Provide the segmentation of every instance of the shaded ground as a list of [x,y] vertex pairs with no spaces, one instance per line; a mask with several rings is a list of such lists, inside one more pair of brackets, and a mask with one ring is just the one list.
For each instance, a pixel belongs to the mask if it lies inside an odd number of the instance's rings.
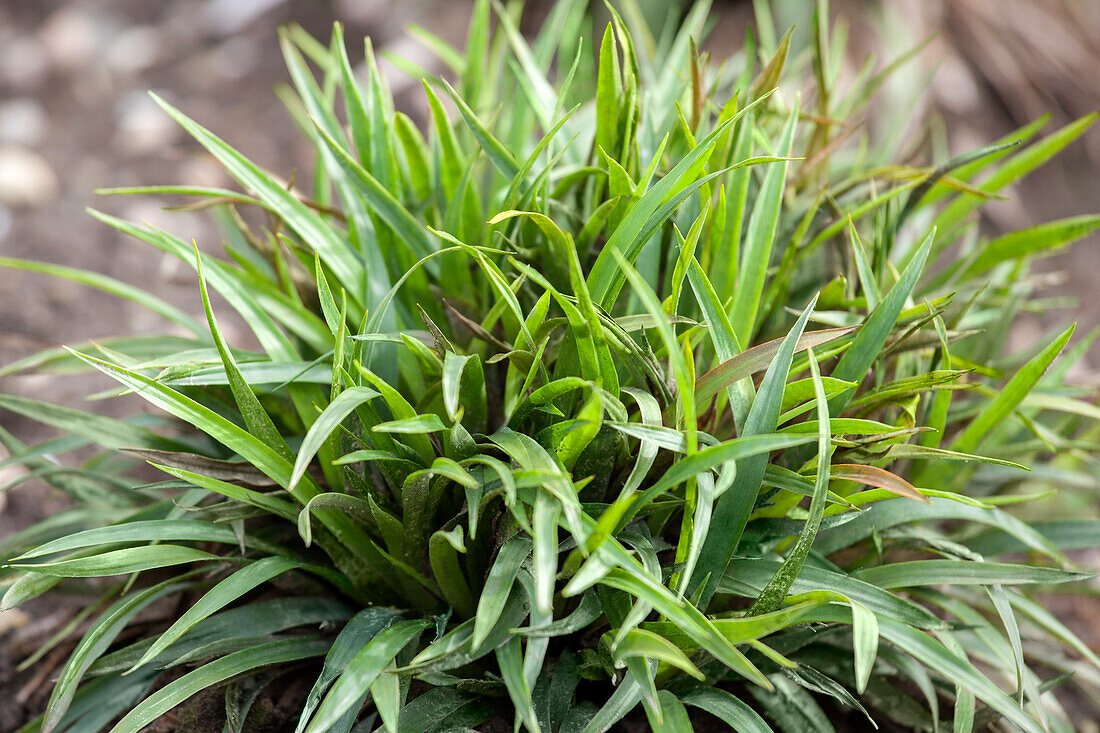
[[[95,187],[170,183],[231,186],[231,182],[147,97],[149,88],[222,135],[245,154],[284,177],[309,162],[309,150],[272,91],[287,79],[276,41],[277,25],[294,20],[315,34],[326,35],[335,17],[345,21],[349,39],[371,34],[377,50],[386,48],[429,65],[424,49],[400,36],[410,19],[457,43],[463,36],[469,2],[417,0],[213,0],[58,2],[43,0],[0,0],[0,256],[25,257],[90,269],[145,287],[193,313],[201,310],[191,269],[90,219],[83,210],[90,205],[127,219],[148,221],[211,249],[217,234],[204,216],[163,212],[156,198],[96,198]],[[892,6],[915,37],[944,26],[949,30],[931,51],[942,69],[932,97],[946,118],[952,153],[978,146],[1049,109],[1056,115],[1049,130],[1098,105],[1100,98],[1094,67],[1074,70],[1072,54],[1099,54],[1100,3],[1068,3],[1083,10],[1074,24],[1054,26],[1033,13],[1046,0],[1002,0],[1012,12],[988,13],[999,2],[907,0]],[[49,346],[114,335],[163,332],[165,323],[147,311],[67,281],[0,269],[0,365]],[[986,226],[1006,229],[1100,209],[1100,180],[1095,173],[1100,136],[1096,130],[1035,176],[1007,202],[991,205]],[[81,603],[53,600],[0,616],[0,635],[8,634],[0,657],[1,731],[9,730],[25,711],[41,709],[47,684],[69,650],[66,646],[28,674],[17,675],[12,667]],[[1068,272],[1063,292],[1084,300],[1079,334],[1100,323],[1100,250],[1095,239],[1047,264],[1048,269]],[[60,503],[39,486],[0,496],[0,537],[60,508]],[[73,404],[101,385],[85,379],[19,375],[3,380],[2,390]],[[738,47],[748,15],[743,4],[719,5],[722,15],[711,43],[719,50]],[[1060,603],[1068,621],[1099,647],[1100,620],[1094,603]],[[853,23],[857,46],[871,37],[865,2],[836,3]],[[29,441],[46,436],[39,425],[4,412],[2,426]],[[1042,32],[1043,44],[1030,48],[1004,27],[1011,16]],[[1048,64],[1028,63],[1022,77],[996,51],[998,44]],[[1055,311],[1025,325],[1020,334],[1033,339],[1043,327],[1067,319],[1067,311]],[[1100,349],[1094,348],[1090,363],[1074,377],[1097,384]],[[231,343],[248,342],[224,309],[219,314]],[[909,42],[898,47],[883,43],[871,50],[888,59]],[[99,405],[107,414],[120,414],[126,408],[116,400]],[[395,92],[416,88],[413,81],[393,76]]]

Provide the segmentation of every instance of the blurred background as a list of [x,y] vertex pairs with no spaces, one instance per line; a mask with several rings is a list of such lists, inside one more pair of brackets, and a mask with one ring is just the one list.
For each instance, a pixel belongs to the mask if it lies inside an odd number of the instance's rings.
[[[206,216],[162,211],[163,201],[150,197],[95,196],[96,187],[159,184],[232,185],[226,176],[148,97],[151,89],[207,126],[263,166],[284,177],[310,164],[310,151],[273,90],[287,80],[275,35],[280,24],[292,21],[325,38],[336,18],[346,23],[348,39],[370,35],[377,50],[397,54],[437,72],[432,52],[403,33],[411,21],[458,45],[463,41],[471,0],[96,0],[0,0],[0,255],[32,258],[95,270],[129,282],[155,285],[158,294],[187,309],[200,307],[190,270],[86,216],[89,204],[128,219],[149,221],[201,246],[217,245],[217,233]],[[870,120],[867,127],[893,125],[900,135],[918,136],[917,121],[933,114],[941,118],[947,153],[974,149],[1048,112],[1048,131],[1100,106],[1100,1],[1077,0],[834,0],[831,11],[849,24],[849,64],[853,73],[870,53],[884,63],[935,33],[929,45],[880,96],[881,120]],[[5,270],[0,275],[0,365],[50,345],[160,328],[156,315],[70,282]],[[984,224],[991,232],[1100,210],[1100,128],[1093,131],[986,211]],[[1095,238],[1042,265],[1061,274],[1056,293],[1083,297],[1082,327],[1100,323],[1100,253]],[[715,0],[716,25],[707,43],[718,58],[738,50],[754,12],[749,0]],[[771,0],[778,29],[797,22],[806,33],[813,0]],[[418,81],[390,66],[390,84],[414,120],[423,103]],[[6,390],[33,392],[40,376],[6,379]],[[537,25],[548,3],[532,0],[524,19],[530,28]],[[669,0],[642,0],[659,25]],[[912,107],[915,89],[931,86],[920,107]],[[1100,351],[1093,349],[1091,367],[1100,366]],[[1034,337],[1040,318],[1020,338]]]
[[[349,40],[371,35],[376,50],[401,56],[434,71],[440,70],[430,50],[404,33],[412,21],[461,46],[472,0],[15,0],[0,0],[0,256],[23,257],[94,270],[147,288],[191,312],[202,313],[192,270],[89,218],[84,207],[92,206],[127,219],[149,222],[213,251],[219,235],[206,215],[164,211],[157,197],[96,197],[94,188],[168,183],[233,187],[231,180],[147,96],[150,89],[207,126],[259,164],[286,179],[311,165],[311,151],[274,92],[287,79],[275,32],[281,23],[296,22],[315,35],[326,39],[334,19],[345,22]],[[943,157],[979,147],[1048,112],[1048,133],[1100,105],[1100,0],[832,0],[832,12],[848,22],[850,75],[873,53],[881,65],[934,34],[928,46],[880,96],[877,117],[866,122],[870,133],[907,135],[919,150],[922,120],[934,116]],[[164,323],[148,311],[68,281],[0,269],[0,366],[50,346],[163,329]],[[991,233],[1072,215],[1100,213],[1100,130],[1100,125],[985,211],[982,225]],[[1095,236],[1039,266],[1052,273],[1050,295],[1080,298],[1078,337],[1100,325],[1100,242]],[[738,50],[754,11],[750,0],[714,0],[715,26],[706,45],[720,58]],[[89,391],[87,381],[23,374],[4,378],[3,390],[73,404]],[[53,510],[46,492],[22,491],[0,496],[0,535]],[[420,83],[387,64],[390,83],[401,106],[416,119],[423,119]],[[778,30],[796,21],[805,35],[814,0],[772,0]],[[1057,309],[1021,323],[1019,344],[1033,342],[1048,326],[1073,318],[1071,309]],[[1100,348],[1095,346],[1085,363],[1071,374],[1075,382],[1100,385]],[[6,413],[4,427],[28,441],[44,437],[40,427]],[[537,28],[548,3],[530,0],[524,23]],[[231,344],[245,337],[224,310],[218,314]],[[659,25],[671,0],[641,0]],[[109,415],[122,409],[114,399],[99,405]],[[915,91],[926,86],[930,92],[914,107]],[[1091,627],[1095,643],[1098,624],[1082,619],[1082,632]],[[351,43],[353,61],[362,61],[362,49]]]

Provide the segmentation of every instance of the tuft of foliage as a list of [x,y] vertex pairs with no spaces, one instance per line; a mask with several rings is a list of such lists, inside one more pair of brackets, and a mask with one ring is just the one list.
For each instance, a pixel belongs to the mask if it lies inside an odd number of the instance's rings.
[[[98,275],[6,258],[1,264],[75,279],[145,305],[174,324],[166,333],[49,351],[0,369],[97,370],[146,401],[158,411],[122,421],[21,396],[0,395],[0,407],[60,429],[64,436],[32,447],[0,429],[12,465],[45,482],[72,498],[72,507],[2,541],[5,609],[46,593],[83,593],[89,605],[24,666],[61,644],[75,643],[43,715],[23,730],[137,732],[194,694],[224,686],[227,731],[241,730],[261,690],[293,673],[317,678],[302,704],[297,732],[470,730],[501,717],[530,732],[605,732],[631,716],[662,732],[722,721],[740,731],[832,731],[836,715],[854,713],[914,730],[978,730],[1000,719],[1022,731],[1072,730],[1052,690],[1068,680],[1097,694],[1100,659],[1035,599],[1035,588],[1085,579],[1064,552],[1097,545],[1099,522],[1083,518],[1026,523],[1010,506],[1047,497],[1049,487],[1095,487],[1100,430],[1094,395],[1062,383],[1089,338],[1065,352],[1072,326],[1023,351],[1005,352],[1017,315],[1049,306],[1030,262],[1100,227],[1100,216],[1070,218],[986,240],[973,224],[977,208],[1082,135],[1096,114],[1040,138],[1041,119],[995,144],[928,169],[892,163],[913,153],[876,145],[857,126],[887,76],[914,52],[840,85],[841,38],[818,2],[807,45],[776,39],[766,16],[739,54],[717,67],[699,48],[708,23],[704,2],[654,36],[631,0],[595,35],[585,1],[562,0],[531,41],[518,33],[519,9],[477,1],[464,51],[416,29],[449,69],[449,83],[394,57],[392,63],[423,80],[429,118],[423,128],[395,107],[368,40],[364,80],[354,72],[339,25],[326,45],[291,26],[279,37],[294,86],[280,94],[318,155],[309,191],[275,178],[168,103],[157,100],[240,185],[241,191],[177,186],[105,191],[193,196],[225,226],[224,258],[203,253],[163,231],[93,211],[92,216],[195,267],[205,319],[197,321],[148,292]],[[251,329],[259,350],[236,348],[222,336],[208,291],[216,292]],[[180,612],[162,625],[142,621],[145,608],[171,598]],[[78,466],[54,458],[90,444],[102,451]]]

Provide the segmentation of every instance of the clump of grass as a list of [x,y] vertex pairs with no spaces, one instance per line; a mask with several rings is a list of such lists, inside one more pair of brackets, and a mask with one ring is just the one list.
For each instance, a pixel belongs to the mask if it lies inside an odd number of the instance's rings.
[[[1095,114],[1040,138],[1041,120],[988,147],[927,169],[889,163],[900,153],[848,132],[887,75],[912,55],[838,85],[839,43],[819,2],[807,49],[747,33],[743,52],[719,66],[698,50],[708,18],[704,3],[654,37],[627,0],[593,36],[585,2],[560,2],[533,41],[518,34],[518,10],[477,2],[464,51],[418,31],[449,68],[445,79],[425,75],[426,131],[395,109],[368,41],[365,81],[355,76],[339,25],[326,45],[291,27],[280,38],[295,90],[281,95],[318,154],[310,190],[287,186],[168,103],[159,102],[240,183],[241,191],[169,186],[140,191],[195,197],[225,225],[225,257],[212,257],[160,230],[92,211],[94,217],[194,266],[205,319],[196,321],[147,292],[100,276],[7,259],[2,264],[74,278],[144,304],[174,323],[172,332],[44,353],[2,370],[96,368],[167,416],[122,421],[8,394],[0,406],[64,430],[64,437],[33,447],[0,430],[9,459],[73,498],[73,507],[3,541],[6,608],[64,588],[93,599],[35,658],[88,625],[59,676],[45,715],[24,730],[136,732],[197,692],[224,686],[228,730],[241,730],[259,690],[291,674],[317,676],[301,707],[298,732],[472,730],[496,715],[530,731],[605,731],[642,710],[653,730],[685,731],[713,716],[741,731],[827,731],[844,708],[913,729],[975,730],[1001,719],[1020,730],[1071,729],[1052,689],[1067,681],[1096,691],[1098,657],[1034,599],[1033,588],[1085,579],[1063,553],[1096,543],[1097,522],[1073,519],[1030,524],[1008,506],[1042,498],[1034,489],[1091,481],[1100,429],[1091,396],[1062,382],[1088,338],[1065,353],[1072,326],[1024,352],[1004,353],[1015,316],[1043,306],[1029,262],[1099,227],[1100,217],[1066,219],[987,240],[972,226],[976,209],[1080,136]],[[243,351],[224,340],[208,292],[216,291],[249,325],[261,350]],[[134,626],[142,609],[173,596],[182,611],[162,627]],[[92,443],[104,452],[80,466],[61,465],[53,456]],[[147,484],[146,462],[164,476]]]

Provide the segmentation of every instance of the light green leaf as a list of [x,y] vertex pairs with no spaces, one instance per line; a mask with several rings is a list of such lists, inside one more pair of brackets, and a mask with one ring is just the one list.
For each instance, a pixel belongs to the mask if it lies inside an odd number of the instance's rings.
[[170,451],[188,451],[194,448],[183,441],[161,436],[150,430],[116,419],[15,395],[0,394],[0,407],[72,434],[80,436],[93,443],[109,449],[130,448],[145,448]]
[[702,185],[700,181],[685,181],[687,174],[708,157],[726,130],[752,108],[766,99],[766,94],[742,109],[733,117],[724,121],[702,140],[657,183],[634,202],[608,240],[589,273],[587,282],[593,301],[608,310],[617,298],[625,278],[611,252],[618,252],[629,263],[633,264],[656,224],[666,218],[672,209],[662,206],[680,200],[681,196],[693,190],[692,186]]
[[727,691],[717,688],[700,687],[689,692],[681,698],[684,703],[707,711],[734,729],[743,733],[773,733],[772,729],[750,706]]
[[184,590],[190,586],[183,576],[176,576],[118,600],[102,614],[85,634],[69,658],[52,691],[43,720],[41,730],[47,733],[58,726],[72,702],[78,686],[89,668],[110,646],[131,620],[142,610],[155,601],[171,593]]
[[181,545],[164,544],[115,550],[88,557],[78,557],[33,564],[29,563],[10,563],[10,566],[57,577],[101,577],[125,574],[195,562],[225,561],[224,557]]
[[56,576],[35,572],[25,572],[17,577],[7,588],[0,603],[0,611],[5,611],[16,607],[27,601],[46,593],[60,582],[61,578]]
[[854,671],[857,692],[863,694],[866,689],[876,658],[879,641],[878,621],[876,615],[865,606],[853,600],[850,604],[853,618],[853,637]]
[[425,414],[402,419],[380,423],[371,427],[374,432],[408,435],[422,435],[430,433],[444,431],[448,429],[437,414]]
[[[926,629],[943,629],[947,624],[922,606],[869,583],[857,579],[843,573],[810,566],[804,566],[791,587],[791,592],[798,594],[823,590],[838,593],[851,601],[857,601],[880,616],[887,615],[915,628]],[[781,565],[778,561],[759,558],[749,560],[733,559],[719,583],[719,592],[730,593],[755,598]]]
[[818,469],[810,505],[804,527],[795,544],[776,573],[749,610],[750,614],[766,613],[778,609],[799,574],[816,538],[826,504],[830,475],[830,466],[833,450],[828,406],[816,357],[811,348],[808,352],[810,369],[814,383],[818,421],[818,450],[817,461]]
[[350,248],[322,218],[233,148],[156,95],[152,94],[154,100],[217,159],[240,184],[251,189],[297,233],[307,245],[315,249],[345,287],[349,288],[349,294],[357,301],[361,291],[357,286],[362,280],[362,271]]
[[476,114],[449,83],[443,80],[445,86],[467,126],[493,165],[507,181],[513,180],[519,171],[519,166],[512,154],[492,133],[481,121]]
[[638,657],[657,660],[678,668],[695,678],[701,680],[705,679],[703,674],[680,649],[667,639],[651,631],[641,628],[636,628],[628,631],[619,642],[614,645],[614,652],[619,658]]
[[[906,267],[895,284],[878,305],[868,316],[834,369],[831,376],[838,379],[860,383],[873,363],[879,358],[884,345],[920,276],[936,235],[934,229],[916,248],[916,254]],[[856,389],[851,388],[829,400],[830,414],[839,414],[855,395]]]
[[531,540],[516,534],[502,545],[490,570],[480,597],[475,618],[472,639],[472,648],[476,652],[488,637],[504,608],[517,574],[522,564],[530,555],[533,546]]
[[[750,344],[755,331],[757,315],[778,227],[788,165],[785,160],[769,166],[757,195],[747,227],[730,318],[736,332],[738,343]],[[791,112],[776,149],[780,159],[790,156],[796,123],[800,115],[797,104]],[[782,58],[786,57],[786,45],[782,50]]]
[[431,622],[424,620],[400,621],[379,632],[359,651],[333,685],[305,729],[305,733],[325,733],[351,707],[357,702],[379,675],[394,659],[401,650],[417,637]]
[[1075,323],[1061,333],[1057,338],[1030,361],[1022,367],[969,424],[966,428],[951,444],[951,448],[956,451],[971,453],[976,450],[991,431],[1002,424],[1029,393],[1068,342],[1075,329]]
[[141,289],[105,275],[85,270],[47,263],[9,257],[0,257],[0,268],[16,269],[45,274],[74,281],[141,305],[188,330],[202,340],[206,340],[207,334],[195,319],[169,303]]
[[357,653],[384,628],[400,618],[393,610],[385,608],[370,608],[360,611],[347,622],[333,641],[331,647],[326,654],[321,672],[302,705],[302,709],[296,729],[296,733],[301,733],[320,703],[325,692],[335,680],[343,673]]
[[871,567],[856,571],[852,576],[863,581],[888,589],[933,585],[1048,584],[1083,581],[1092,578],[1095,574],[1070,571],[1025,564],[946,560],[916,560]]
[[155,692],[130,711],[108,733],[137,733],[165,713],[194,694],[251,670],[323,655],[329,647],[329,642],[309,636],[301,636],[268,643],[231,653],[190,672],[175,680]]
[[[916,630],[888,616],[880,615],[878,619],[881,637],[896,646],[939,674],[969,690],[1015,725],[1030,733],[1040,733],[1043,729],[1038,722],[1025,713],[1018,703],[1003,692],[991,681],[967,661],[952,653],[929,635]],[[835,604],[816,609],[811,617],[821,621],[851,623],[851,610],[847,607]]]
[[[736,549],[760,487],[768,460],[767,453],[759,453],[739,463],[733,486],[718,499],[711,524],[724,528],[722,532],[710,533],[700,555],[699,564],[688,588],[693,592],[705,581],[701,573],[711,573],[700,595],[703,605],[709,603],[725,568]],[[743,440],[773,433],[778,421],[784,387],[796,347],[816,303],[816,295],[807,306],[780,345],[761,383],[742,430]],[[813,436],[802,436],[803,441],[810,442]]]
[[[400,242],[415,257],[422,258],[432,254],[436,249],[434,241],[422,223],[416,220],[394,195],[345,151],[323,129],[317,127],[321,139],[339,163],[357,193],[363,197],[373,212],[397,233],[396,241]],[[347,281],[340,277],[339,271],[334,268],[340,281],[347,287],[358,280]]]
[[976,277],[985,273],[1002,262],[1021,259],[1033,255],[1045,255],[1091,233],[1100,227],[1100,215],[1074,217],[1051,222],[1013,232],[994,239],[984,244],[978,257],[970,262],[960,277],[964,279]]
[[220,334],[210,302],[202,267],[202,258],[195,244],[196,265],[200,286],[200,291],[210,333],[213,338],[225,371],[231,391],[245,425],[251,433],[288,460],[293,456],[267,412],[260,403],[249,384],[244,380],[231,351]]
[[154,643],[134,665],[131,672],[155,658],[195,625],[201,621],[265,582],[287,571],[303,567],[304,563],[296,559],[284,557],[266,557],[249,564],[218,583],[172,624]]
[[657,693],[660,706],[661,718],[658,720],[652,709],[648,705],[645,710],[652,730],[658,733],[679,733],[683,732],[690,733],[694,730],[683,704],[674,694],[667,690],[662,690]]
[[380,393],[371,388],[358,386],[349,388],[340,393],[321,413],[307,432],[298,451],[287,487],[292,491],[304,475],[312,458],[334,431],[338,429],[343,420],[359,406],[379,396]]
[[[66,551],[103,545],[136,542],[176,541],[215,542],[230,545],[238,545],[238,539],[234,531],[228,526],[195,520],[162,519],[158,520],[140,520],[75,532],[39,546],[13,559],[18,561]],[[250,536],[245,541],[252,546],[273,547],[268,543]]]

